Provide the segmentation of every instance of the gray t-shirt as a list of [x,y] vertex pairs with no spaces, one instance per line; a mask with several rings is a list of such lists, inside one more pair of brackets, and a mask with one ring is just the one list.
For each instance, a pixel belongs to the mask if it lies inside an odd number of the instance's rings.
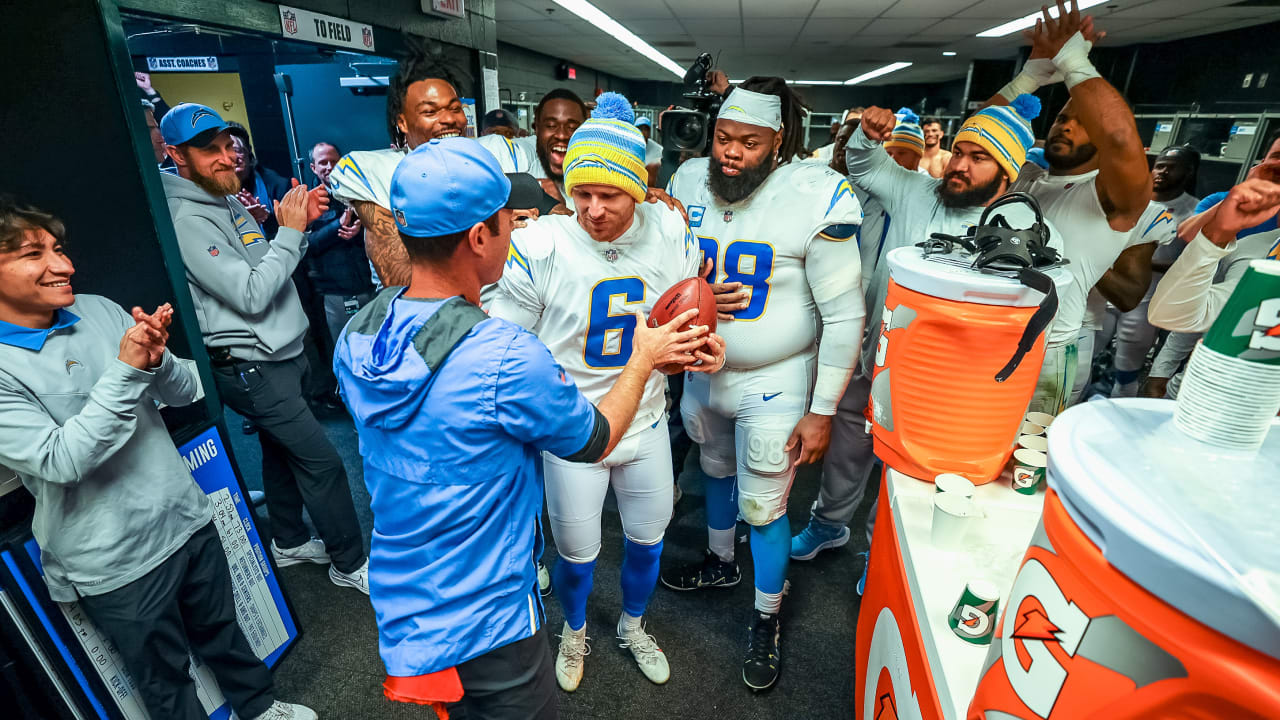
[[14,471],[37,501],[31,529],[41,547],[41,560],[52,599],[61,603],[118,589],[157,567],[211,519],[211,503],[195,483],[167,431],[155,403],[181,406],[195,401],[197,389],[195,376],[166,351],[160,366],[148,373],[118,360],[121,337],[135,322],[119,305],[99,296],[77,295],[73,305],[60,313],[58,322],[47,332],[0,323],[0,464]]

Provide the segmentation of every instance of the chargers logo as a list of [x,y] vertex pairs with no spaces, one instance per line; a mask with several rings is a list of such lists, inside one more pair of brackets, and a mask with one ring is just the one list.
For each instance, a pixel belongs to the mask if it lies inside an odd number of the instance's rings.
[[192,128],[195,128],[200,119],[206,117],[212,117],[216,119],[214,113],[207,109],[202,108],[194,112],[191,117],[190,121]]
[[70,359],[65,360],[65,370],[69,376],[73,367],[79,367],[83,368],[83,365],[78,360]]
[[[236,219],[237,231],[244,246],[248,247],[265,242],[265,238],[258,226],[247,217],[241,216]],[[215,257],[217,253],[211,252]]]
[[703,206],[690,205],[687,208],[689,222],[688,223],[690,228],[700,227],[703,221],[706,208]]
[[524,271],[532,281],[531,269],[527,259],[518,247],[516,243],[513,241],[509,243],[509,251],[506,263],[507,268],[517,267]]
[[829,204],[828,214],[843,197],[855,197],[848,179],[842,179],[837,187],[835,192]]

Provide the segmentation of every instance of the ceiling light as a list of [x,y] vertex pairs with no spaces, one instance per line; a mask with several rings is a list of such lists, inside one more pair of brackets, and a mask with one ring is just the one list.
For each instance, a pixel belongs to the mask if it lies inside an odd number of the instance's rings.
[[[1011,21],[978,33],[975,37],[1002,37],[1024,29],[1033,27],[1038,19],[1042,19],[1042,12],[1038,10],[1019,19]],[[1077,0],[1079,11],[1099,5],[1112,0]],[[1058,11],[1056,6],[1050,6],[1048,11],[1050,18],[1058,18]]]
[[896,71],[911,66],[913,62],[895,62],[871,71],[845,81],[843,85],[855,85]]
[[554,0],[554,2],[601,30],[611,35],[617,40],[678,77],[683,78],[685,74],[684,68],[624,27],[607,14],[597,8],[586,0]]
[[952,57],[957,55],[958,54],[954,51],[943,51],[942,54],[943,56]]

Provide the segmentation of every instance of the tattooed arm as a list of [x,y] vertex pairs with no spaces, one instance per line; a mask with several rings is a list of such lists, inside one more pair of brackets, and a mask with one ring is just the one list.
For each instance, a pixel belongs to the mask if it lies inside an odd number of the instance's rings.
[[352,205],[365,228],[365,245],[366,253],[373,265],[384,287],[397,286],[407,286],[411,279],[412,273],[408,254],[402,242],[396,225],[389,210],[369,201],[353,201]]

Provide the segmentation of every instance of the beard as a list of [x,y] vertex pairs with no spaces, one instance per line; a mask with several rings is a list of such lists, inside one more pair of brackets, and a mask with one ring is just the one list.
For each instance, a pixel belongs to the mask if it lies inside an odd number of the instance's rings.
[[967,189],[958,191],[952,191],[948,189],[948,180],[956,176],[955,172],[944,175],[943,181],[936,186],[936,194],[942,205],[948,208],[961,208],[983,206],[995,198],[1003,181],[1002,175],[998,173],[986,184],[972,186]]
[[749,197],[767,178],[773,169],[768,156],[755,166],[744,167],[739,175],[731,177],[723,174],[722,165],[712,154],[709,158],[708,180],[710,188],[716,197],[728,204],[734,204]]
[[1090,161],[1097,153],[1097,148],[1089,142],[1079,146],[1072,146],[1071,150],[1067,152],[1056,151],[1052,150],[1060,138],[1053,138],[1045,145],[1045,159],[1052,170],[1064,170],[1078,167]]
[[535,144],[538,158],[547,178],[554,180],[558,182],[563,182],[563,172],[558,174],[554,172],[551,166],[549,158],[549,153],[543,143],[539,142]]
[[242,185],[240,178],[233,172],[221,174],[211,174],[207,175],[197,171],[193,167],[191,180],[197,185],[211,194],[216,196],[231,195],[236,193],[241,189]]

